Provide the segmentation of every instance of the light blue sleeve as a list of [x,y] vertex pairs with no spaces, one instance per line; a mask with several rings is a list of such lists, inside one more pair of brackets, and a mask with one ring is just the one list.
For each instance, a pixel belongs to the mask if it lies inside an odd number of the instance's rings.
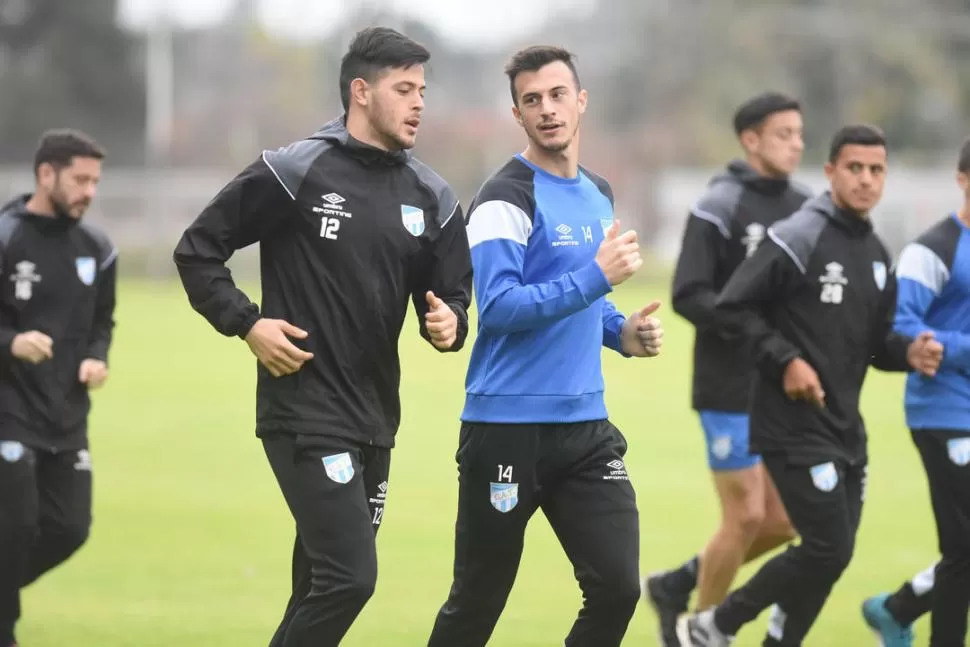
[[468,229],[479,323],[483,330],[500,335],[542,328],[588,307],[613,289],[595,260],[578,270],[566,274],[555,280],[533,284],[524,284],[523,271],[526,251],[532,230],[532,221],[520,207],[501,200],[491,200],[478,205],[469,216]]
[[949,277],[949,273],[941,258],[925,246],[918,243],[912,243],[904,248],[900,255],[896,270],[898,289],[894,327],[897,332],[915,338],[920,332],[931,331],[944,348],[944,357],[941,365],[942,369],[970,370],[970,335],[956,331],[947,331],[930,328],[925,321],[926,314],[941,292]]

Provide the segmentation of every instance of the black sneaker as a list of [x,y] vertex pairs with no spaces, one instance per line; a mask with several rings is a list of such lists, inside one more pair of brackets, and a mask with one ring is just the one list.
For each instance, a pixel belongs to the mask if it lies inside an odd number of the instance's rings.
[[663,647],[681,647],[677,634],[677,625],[678,617],[687,611],[689,600],[689,595],[676,595],[669,592],[664,582],[664,573],[657,573],[646,578],[644,584],[644,593],[646,601],[656,614],[659,627],[659,644]]

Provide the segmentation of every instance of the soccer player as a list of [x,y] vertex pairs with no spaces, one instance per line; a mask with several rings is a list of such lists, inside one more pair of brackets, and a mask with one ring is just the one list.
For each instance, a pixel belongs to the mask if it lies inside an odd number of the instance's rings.
[[687,610],[690,593],[697,585],[697,608],[706,609],[722,601],[741,565],[792,539],[791,526],[775,488],[756,454],[749,453],[748,408],[754,368],[743,348],[724,337],[719,330],[720,313],[715,307],[716,296],[738,265],[761,245],[766,227],[791,214],[808,198],[808,191],[793,184],[788,177],[798,168],[803,149],[801,108],[797,100],[772,91],[754,97],[742,104],[734,114],[734,130],[745,152],[745,159],[732,161],[726,171],[714,177],[689,214],[673,282],[673,309],[695,326],[694,364],[692,405],[699,415],[707,446],[708,461],[721,507],[721,525],[700,555],[676,569],[646,578],[647,599],[659,616],[663,645],[673,647],[678,644],[675,631],[678,616]]
[[605,180],[579,165],[579,126],[587,104],[570,51],[537,45],[514,54],[507,66],[515,119],[527,135],[528,145],[486,181],[473,201],[468,224],[479,316],[478,331],[468,371],[458,453],[459,493],[455,546],[454,583],[436,621],[429,643],[431,647],[479,647],[487,644],[516,577],[527,523],[536,510],[541,508],[574,566],[586,602],[565,642],[568,647],[618,647],[639,599],[638,565],[639,537],[635,494],[623,461],[628,443],[607,418],[601,360],[603,345],[626,356],[650,357],[659,354],[662,334],[655,302],[625,318],[605,297],[642,265],[635,231],[619,233],[610,186]]
[[929,331],[921,331],[915,339],[892,331],[896,291],[889,254],[873,230],[869,214],[881,197],[888,165],[886,141],[880,130],[863,124],[841,128],[833,138],[825,171],[831,189],[804,204],[796,213],[769,228],[767,241],[732,276],[718,298],[718,305],[732,320],[726,328],[751,348],[759,371],[751,408],[751,447],[760,454],[802,541],[767,562],[757,574],[715,608],[680,618],[677,631],[683,647],[719,647],[727,644],[742,626],[775,604],[764,646],[800,646],[851,558],[864,496],[867,462],[866,434],[859,408],[859,396],[868,367],[897,371],[915,370],[931,375],[940,363],[942,348]]
[[[390,454],[400,422],[398,341],[410,299],[414,303],[422,336],[441,352],[457,352],[465,341],[472,285],[471,264],[463,216],[455,193],[437,173],[411,155],[424,105],[426,48],[392,29],[377,27],[358,32],[340,64],[340,90],[345,113],[311,136],[275,151],[265,151],[223,189],[185,232],[173,255],[191,304],[220,334],[243,338],[258,360],[256,430],[298,529],[293,558],[293,593],[271,646],[324,647],[337,646],[374,591],[377,576],[376,533],[383,518],[388,488]],[[235,285],[225,264],[234,251],[256,242],[260,243],[263,304],[261,310]]]
[[968,609],[970,605],[970,140],[964,142],[957,164],[957,182],[965,197],[961,210],[944,218],[903,249],[896,265],[898,292],[895,327],[900,333],[911,335],[929,329],[943,346],[943,361],[935,377],[928,378],[914,374],[908,377],[905,398],[906,419],[926,471],[937,529],[941,558],[930,577],[919,578],[925,583],[918,597],[914,586],[905,586],[890,598],[882,595],[863,604],[866,621],[880,634],[886,647],[912,645],[911,624],[930,601],[931,609],[931,647],[950,647],[966,645]]
[[105,234],[82,219],[95,197],[106,152],[90,136],[74,130],[58,129],[43,133],[34,157],[35,191],[19,197],[0,208],[0,340],[4,358],[0,364],[0,586],[0,647],[15,646],[14,627],[20,615],[20,590],[72,556],[87,540],[92,518],[92,465],[88,448],[87,420],[91,405],[89,391],[105,384],[114,323],[117,251]]

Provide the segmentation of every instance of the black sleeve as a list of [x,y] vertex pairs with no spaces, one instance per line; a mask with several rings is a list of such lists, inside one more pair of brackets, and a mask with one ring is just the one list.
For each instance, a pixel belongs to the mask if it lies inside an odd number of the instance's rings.
[[723,312],[716,308],[717,292],[715,288],[715,278],[719,261],[726,255],[727,241],[716,225],[697,216],[689,215],[686,225],[681,248],[673,278],[672,299],[672,307],[675,312],[689,321],[697,328],[722,328],[725,322]]
[[726,334],[753,348],[758,368],[765,374],[781,377],[790,361],[800,355],[798,348],[770,325],[765,315],[765,309],[772,303],[784,298],[800,277],[800,271],[790,256],[772,240],[766,239],[750,258],[741,263],[721,292],[717,301],[717,308],[723,312],[726,322]]
[[911,370],[907,357],[909,345],[913,342],[912,338],[894,331],[895,308],[897,293],[897,281],[894,272],[890,271],[887,276],[882,305],[883,310],[875,336],[875,349],[871,361],[872,366],[880,370],[895,372],[907,372]]
[[430,336],[426,328],[425,316],[429,310],[426,299],[426,292],[430,290],[447,304],[456,314],[458,321],[456,340],[452,347],[441,352],[452,352],[460,350],[463,346],[468,332],[468,316],[467,312],[471,302],[472,288],[472,267],[464,216],[460,205],[456,203],[436,240],[432,244],[431,262],[429,270],[413,291],[412,300],[419,323],[421,336],[430,342]]
[[183,234],[174,252],[174,257],[184,289],[193,308],[207,319],[214,328],[224,335],[244,338],[260,316],[258,307],[236,286],[225,264],[235,251],[257,242],[271,233],[293,209],[293,199],[262,159],[258,159],[227,184],[204,209]]
[[96,286],[96,297],[94,317],[88,348],[87,357],[93,359],[97,359],[107,363],[109,349],[111,344],[113,331],[115,325],[114,314],[116,299],[117,267],[117,252],[112,248],[107,258],[103,259]]

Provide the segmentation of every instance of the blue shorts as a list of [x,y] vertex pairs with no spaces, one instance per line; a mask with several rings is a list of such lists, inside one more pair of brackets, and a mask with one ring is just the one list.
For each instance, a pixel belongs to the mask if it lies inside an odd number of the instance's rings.
[[706,441],[709,465],[712,471],[734,471],[752,467],[760,463],[760,457],[749,453],[749,414],[742,413],[702,410],[699,414]]

